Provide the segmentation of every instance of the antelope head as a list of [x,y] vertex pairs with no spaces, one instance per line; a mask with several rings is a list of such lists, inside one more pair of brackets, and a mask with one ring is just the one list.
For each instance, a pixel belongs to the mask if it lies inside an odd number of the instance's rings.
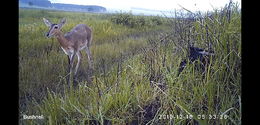
[[44,18],[43,19],[43,20],[46,26],[49,27],[49,31],[46,33],[46,37],[50,38],[51,37],[57,35],[57,33],[61,30],[62,26],[66,23],[66,19],[64,18],[61,20],[59,24],[54,24],[52,23],[48,20]]

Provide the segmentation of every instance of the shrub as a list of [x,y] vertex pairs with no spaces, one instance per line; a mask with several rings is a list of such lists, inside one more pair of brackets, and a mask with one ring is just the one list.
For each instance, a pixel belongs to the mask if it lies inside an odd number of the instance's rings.
[[113,23],[129,27],[133,28],[140,27],[151,27],[155,25],[162,25],[163,23],[163,21],[158,17],[153,17],[141,16],[137,16],[130,13],[118,13],[120,14],[116,14],[110,19]]

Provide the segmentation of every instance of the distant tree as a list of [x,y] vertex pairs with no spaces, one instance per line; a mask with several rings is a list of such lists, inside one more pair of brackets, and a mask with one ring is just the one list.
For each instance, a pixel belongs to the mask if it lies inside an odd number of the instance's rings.
[[93,7],[89,7],[87,10],[91,12],[95,10],[94,9]]
[[34,4],[31,2],[32,1],[28,2],[29,6],[32,6]]

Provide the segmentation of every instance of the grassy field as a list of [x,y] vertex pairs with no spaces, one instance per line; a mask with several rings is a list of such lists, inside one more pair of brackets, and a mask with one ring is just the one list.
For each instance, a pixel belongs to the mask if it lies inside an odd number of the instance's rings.
[[[176,18],[137,16],[130,13],[108,14],[99,14],[23,9],[19,9],[19,108],[20,114],[19,123],[24,125],[33,124],[101,124],[180,124],[241,124],[241,12],[235,4],[230,4],[220,10],[205,14],[196,13],[190,14],[192,18],[183,18],[183,13],[175,13]],[[88,66],[87,57],[83,52],[83,60],[79,68],[79,74],[77,78],[78,84],[75,88],[69,88],[66,80],[67,74],[67,58],[55,38],[48,39],[43,35],[49,30],[42,21],[43,17],[57,23],[64,17],[68,20],[61,31],[67,32],[78,23],[85,23],[93,29],[93,43],[90,49],[93,55],[95,71],[92,84],[86,82],[86,78]],[[214,50],[215,54],[204,72],[196,70],[196,65],[192,63],[188,64],[178,76],[178,68],[181,61],[187,57],[186,45],[193,45],[197,47]],[[45,119],[23,119],[23,115],[43,115]]]

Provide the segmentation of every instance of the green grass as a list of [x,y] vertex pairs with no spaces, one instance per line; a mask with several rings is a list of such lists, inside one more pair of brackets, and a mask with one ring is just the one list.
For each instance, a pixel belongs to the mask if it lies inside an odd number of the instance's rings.
[[[35,10],[19,9],[19,99],[20,115],[44,115],[44,120],[25,120],[21,118],[19,124],[90,124],[94,122],[116,124],[182,124],[241,124],[241,14],[237,7],[232,4],[232,6],[227,6],[221,10],[210,13],[212,17],[203,15],[204,19],[191,22],[184,19],[170,19],[155,17],[136,16],[129,14],[120,14],[116,15],[64,12],[40,10]],[[94,32],[93,44],[91,48],[94,58],[95,72],[92,85],[86,82],[87,62],[86,54],[83,52],[83,59],[79,71],[78,86],[74,88],[68,88],[65,77],[67,73],[67,58],[61,49],[56,39],[48,39],[44,37],[44,33],[48,30],[42,20],[42,16],[56,22],[65,16],[68,21],[63,30],[65,32],[69,31],[73,26],[79,23],[84,23],[90,26]],[[191,43],[202,48],[210,48],[214,50],[215,56],[211,58],[211,62],[204,73],[195,69],[195,64],[188,64],[181,74],[178,76],[178,68],[181,61],[187,56],[187,52],[183,48]],[[139,23],[141,19],[146,22],[146,25],[134,24],[129,26],[125,23],[118,23],[114,20],[128,17],[132,22]],[[152,26],[147,23],[157,22],[154,20],[161,20],[162,24]],[[174,116],[176,118],[160,119],[163,115]],[[192,119],[186,119],[180,116],[193,115]],[[199,119],[204,115],[206,119]],[[229,18],[228,12],[232,12]],[[218,118],[214,119],[216,115]]]

